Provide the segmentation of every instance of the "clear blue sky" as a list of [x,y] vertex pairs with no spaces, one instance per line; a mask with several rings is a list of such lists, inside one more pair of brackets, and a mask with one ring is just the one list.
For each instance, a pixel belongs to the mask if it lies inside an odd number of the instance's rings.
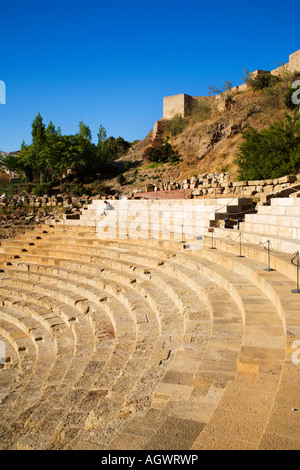
[[103,1],[53,0],[49,2],[16,0],[12,2],[1,2],[0,9],[1,21],[0,80],[5,81],[7,89],[7,105],[0,105],[0,149],[11,152],[19,149],[23,138],[28,145],[31,141],[31,123],[39,111],[47,124],[51,120],[67,134],[76,133],[80,119],[91,128],[95,143],[100,123],[106,128],[108,135],[121,136],[128,140],[142,139],[162,116],[163,97],[174,94],[207,95],[209,85],[221,86],[224,80],[232,81],[235,86],[241,83],[244,69],[273,69],[278,62],[287,62],[289,54],[300,49],[298,14],[295,2],[273,0],[231,1],[200,1],[154,0],[148,3],[137,1]]

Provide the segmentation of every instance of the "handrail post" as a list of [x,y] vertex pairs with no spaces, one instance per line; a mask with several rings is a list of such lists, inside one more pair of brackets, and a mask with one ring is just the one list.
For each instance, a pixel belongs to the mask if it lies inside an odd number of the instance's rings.
[[271,244],[270,240],[267,241],[268,245],[268,250],[267,248],[268,254],[268,268],[264,269],[264,271],[271,272],[276,270],[274,269],[272,269],[271,266]]
[[211,237],[211,247],[208,248],[212,250],[213,250],[217,249],[214,246],[214,228],[209,228],[208,231],[209,232],[212,234]]
[[246,257],[242,255],[242,234],[240,231],[239,240],[240,240],[239,245],[239,255],[235,256],[238,258],[244,258]]

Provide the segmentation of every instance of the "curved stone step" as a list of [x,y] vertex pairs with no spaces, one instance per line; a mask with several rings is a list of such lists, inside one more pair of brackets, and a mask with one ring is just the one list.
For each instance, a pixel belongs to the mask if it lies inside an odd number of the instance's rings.
[[[4,430],[0,437],[0,448],[2,449],[6,447],[13,437],[11,426],[11,424],[14,420],[14,416],[10,414],[10,410],[22,392],[30,382],[31,379],[38,361],[36,344],[29,338],[24,329],[17,326],[11,321],[0,319],[0,332],[6,343],[12,345],[18,357],[18,362],[16,365],[16,380],[7,384],[9,386],[3,394],[0,404],[1,418],[1,426]],[[2,382],[2,375],[3,369],[0,369],[0,379]]]
[[[270,347],[270,345],[274,340],[276,345],[276,342],[277,336],[275,335],[282,333],[280,322],[279,324],[277,314],[275,308],[271,306],[271,310],[273,310],[270,320],[266,319],[264,320],[268,322],[270,326],[272,329],[273,321],[277,322],[277,332],[276,329],[276,325],[273,329],[273,333],[271,336],[269,331],[269,337],[267,341],[268,342],[269,341],[272,342],[268,344],[267,343],[267,347]],[[249,313],[250,315],[251,313],[251,320],[253,320],[253,314],[250,308]],[[269,300],[265,299],[264,300],[265,305],[267,305]],[[266,342],[266,337],[262,337],[262,341]],[[283,343],[281,339],[278,344],[282,346]],[[251,340],[251,335],[248,339],[248,342],[249,340],[251,345],[252,338]],[[246,288],[248,288],[248,293],[251,292],[251,291],[247,285],[246,284]],[[256,302],[256,306],[260,304],[260,302]],[[247,310],[245,310],[245,317],[247,313],[248,314]],[[254,295],[257,295],[257,290],[256,288],[256,292]],[[253,291],[252,294],[253,295]]]
[[[54,277],[53,279],[55,283],[57,280],[58,279]],[[24,277],[24,273],[23,272],[21,276]],[[48,277],[47,280],[48,281],[51,279]],[[78,283],[76,285],[78,288]],[[9,273],[12,274],[12,271]],[[128,301],[128,298],[127,299]]]
[[[297,385],[299,381],[299,365],[293,363],[293,355],[295,351],[293,348],[294,343],[300,336],[300,325],[299,321],[300,299],[290,292],[293,285],[289,278],[278,272],[274,272],[268,273],[263,270],[265,265],[260,262],[251,263],[249,260],[235,258],[232,268],[241,270],[241,267],[234,266],[234,264],[241,264],[243,273],[249,278],[252,270],[252,277],[256,280],[259,285],[269,286],[269,297],[273,298],[273,302],[276,306],[285,327],[286,356],[284,361],[273,407],[270,413],[267,425],[264,433],[259,445],[259,449],[272,449],[281,448],[300,449],[300,444],[299,436],[300,434],[300,417],[296,414],[299,407],[299,401],[297,391]],[[266,391],[274,390],[274,382],[265,379],[270,379],[270,373],[266,376],[262,377],[266,383]],[[220,262],[225,261],[228,265],[228,259],[229,254],[219,253],[218,258]]]
[[[48,386],[52,401],[56,392],[55,393],[55,389],[59,383],[63,387],[68,381],[68,372],[72,377],[74,374],[74,370],[71,374],[70,366],[76,367],[76,363],[74,363],[74,350],[71,358],[67,368],[61,367],[61,360],[63,354],[63,366],[66,361],[67,357],[67,352],[66,345],[67,347],[66,338],[67,339],[65,335],[61,338],[63,342],[62,347],[62,355],[58,358],[57,363],[57,368],[52,369],[52,380],[50,375]],[[44,400],[49,398],[48,393],[44,393],[40,404],[42,405]],[[83,351],[82,345],[79,349],[77,346],[77,354],[81,355]],[[57,399],[61,399],[63,395],[60,390],[59,392],[58,390]],[[30,313],[34,310],[32,306],[27,313]],[[38,411],[38,419],[41,419],[41,415]],[[34,422],[34,418],[32,415],[31,418],[32,422]],[[75,380],[73,376],[72,381]],[[78,336],[78,330],[77,332],[77,338]],[[38,373],[37,376],[38,379]]]
[[[223,335],[223,342],[224,340],[224,330],[222,331]],[[219,334],[218,330],[216,330],[215,334]],[[231,317],[232,319],[232,309],[230,312]],[[181,374],[177,374],[177,380],[180,375]],[[213,295],[215,295],[215,291],[214,290]],[[240,323],[241,321],[241,314],[240,316]],[[174,389],[175,388],[175,384],[173,384]],[[167,379],[166,381],[167,383],[169,379]],[[237,333],[235,330],[235,334]],[[235,362],[236,364],[236,360],[235,358]],[[208,414],[206,411],[206,415]],[[238,308],[236,307],[235,307],[236,309]],[[177,373],[173,374],[176,375],[176,374]],[[224,296],[224,291],[223,294]],[[224,307],[223,310],[224,312]],[[235,345],[236,347],[236,342]],[[195,362],[195,357],[194,360]],[[227,344],[228,346],[228,343]]]
[[[49,228],[48,233],[40,233],[35,245],[9,244],[3,246],[2,263],[10,256],[11,260],[6,272],[13,276],[13,269],[22,270],[26,264],[38,267],[32,278],[40,284],[41,276],[46,284],[59,282],[62,290],[67,287],[68,295],[62,299],[73,305],[77,290],[94,300],[100,283],[102,291],[119,299],[121,305],[127,297],[124,292],[117,292],[118,282],[131,296],[127,295],[129,310],[136,304],[136,314],[142,307],[137,298],[144,298],[159,323],[164,340],[171,331],[173,354],[152,390],[150,407],[135,408],[131,417],[125,415],[136,388],[131,380],[129,360],[124,367],[122,380],[115,382],[111,389],[116,400],[100,399],[97,405],[87,405],[88,415],[75,410],[68,416],[65,431],[63,425],[65,418],[63,413],[55,436],[50,444],[50,448],[80,448],[97,446],[108,449],[130,448],[133,437],[137,448],[151,449],[200,448],[268,448],[275,441],[291,446],[296,443],[295,432],[286,427],[276,434],[275,427],[284,416],[292,420],[297,430],[297,411],[288,416],[286,404],[295,400],[291,393],[285,400],[284,392],[293,388],[296,376],[290,360],[285,362],[286,351],[290,351],[298,327],[294,304],[283,305],[284,291],[291,285],[278,275],[261,276],[262,265],[234,260],[224,254],[206,250],[190,253],[166,248],[166,244],[125,241],[100,241],[91,229],[80,231],[77,239],[76,230]],[[116,416],[108,407],[118,403],[123,385],[128,393],[121,413],[124,425],[118,426]],[[145,369],[144,377],[158,369],[155,363],[161,347],[158,339],[152,365]],[[191,307],[199,298],[201,309]],[[50,413],[44,425],[54,422]],[[172,309],[177,312],[175,320],[168,312]],[[48,265],[40,268],[37,263]],[[103,416],[105,423],[98,423]],[[20,281],[19,272],[15,278]]]

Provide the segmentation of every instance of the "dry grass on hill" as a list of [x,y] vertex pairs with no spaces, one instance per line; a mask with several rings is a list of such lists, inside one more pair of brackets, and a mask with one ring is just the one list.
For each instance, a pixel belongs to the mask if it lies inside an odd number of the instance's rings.
[[144,190],[146,183],[158,184],[167,181],[176,181],[181,180],[204,173],[223,172],[230,172],[234,180],[239,170],[234,162],[236,153],[242,141],[242,132],[248,125],[258,130],[268,126],[273,122],[284,118],[286,111],[284,104],[284,99],[288,84],[286,80],[278,83],[275,87],[254,92],[250,89],[243,92],[236,92],[232,94],[233,104],[232,109],[228,110],[223,109],[225,100],[212,97],[208,100],[211,107],[211,112],[201,116],[193,116],[185,121],[186,129],[175,137],[170,134],[170,123],[166,126],[163,137],[170,136],[170,142],[174,148],[181,156],[180,163],[175,166],[169,164],[152,165],[142,159],[143,151],[151,144],[153,132],[149,132],[146,138],[133,147],[126,156],[119,159],[118,165],[123,165],[127,185],[120,187],[115,180],[110,182],[115,188],[120,189],[124,193],[130,193],[134,189]]

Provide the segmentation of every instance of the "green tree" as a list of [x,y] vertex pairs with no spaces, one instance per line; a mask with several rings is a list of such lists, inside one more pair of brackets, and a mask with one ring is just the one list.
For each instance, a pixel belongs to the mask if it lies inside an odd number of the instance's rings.
[[[40,175],[40,182],[42,182],[42,173],[44,166],[44,154],[43,152],[46,141],[47,135],[46,137],[45,127],[42,117],[39,112],[32,124],[32,145],[30,151],[28,155],[32,161],[32,168],[34,173]],[[25,153],[28,151],[26,149]]]
[[98,137],[98,146],[101,146],[102,142],[103,144],[107,138],[107,133],[103,125],[100,125],[99,127],[99,131],[97,135]]
[[44,150],[45,159],[45,163],[53,179],[58,178],[61,180],[66,173],[70,165],[71,157],[69,150],[70,144],[68,137],[53,133],[47,137],[47,143]]
[[89,127],[82,122],[84,121],[80,121],[79,126],[79,130],[78,135],[86,139],[90,142],[92,141],[92,135],[91,131]]
[[239,180],[252,180],[273,178],[277,178],[287,174],[296,173],[300,168],[300,117],[299,113],[291,116],[288,114],[284,120],[273,124],[268,128],[264,129],[260,132],[252,128],[248,128],[243,134],[244,140],[239,149],[236,160],[239,166]]
[[15,156],[11,155],[1,155],[0,153],[0,166],[6,170],[11,171],[18,171],[19,169],[19,158]]
[[50,121],[46,129],[45,130],[46,138],[53,135],[57,135],[57,132],[55,127],[52,121]]
[[94,166],[95,170],[100,172],[107,171],[109,168],[111,163],[121,155],[125,153],[131,147],[131,143],[126,141],[121,137],[115,138],[111,136],[107,138],[107,133],[103,125],[100,125],[98,135],[97,133],[98,139],[96,157],[94,162]]
[[22,144],[21,153],[18,158],[12,157],[2,157],[2,163],[4,168],[12,170],[16,170],[23,174],[29,181],[38,180],[42,181],[42,174],[46,182],[57,178],[61,181],[67,175],[71,174],[73,179],[77,178],[82,181],[86,178],[95,177],[97,174],[107,170],[111,162],[130,148],[131,144],[120,137],[116,139],[112,137],[107,138],[107,134],[105,128],[101,125],[99,129],[97,146],[92,143],[92,135],[88,126],[81,121],[79,124],[79,130],[77,134],[73,135],[63,135],[59,126],[57,129],[51,120],[46,128],[39,113],[32,123],[32,141],[30,145],[26,146],[24,142]]

